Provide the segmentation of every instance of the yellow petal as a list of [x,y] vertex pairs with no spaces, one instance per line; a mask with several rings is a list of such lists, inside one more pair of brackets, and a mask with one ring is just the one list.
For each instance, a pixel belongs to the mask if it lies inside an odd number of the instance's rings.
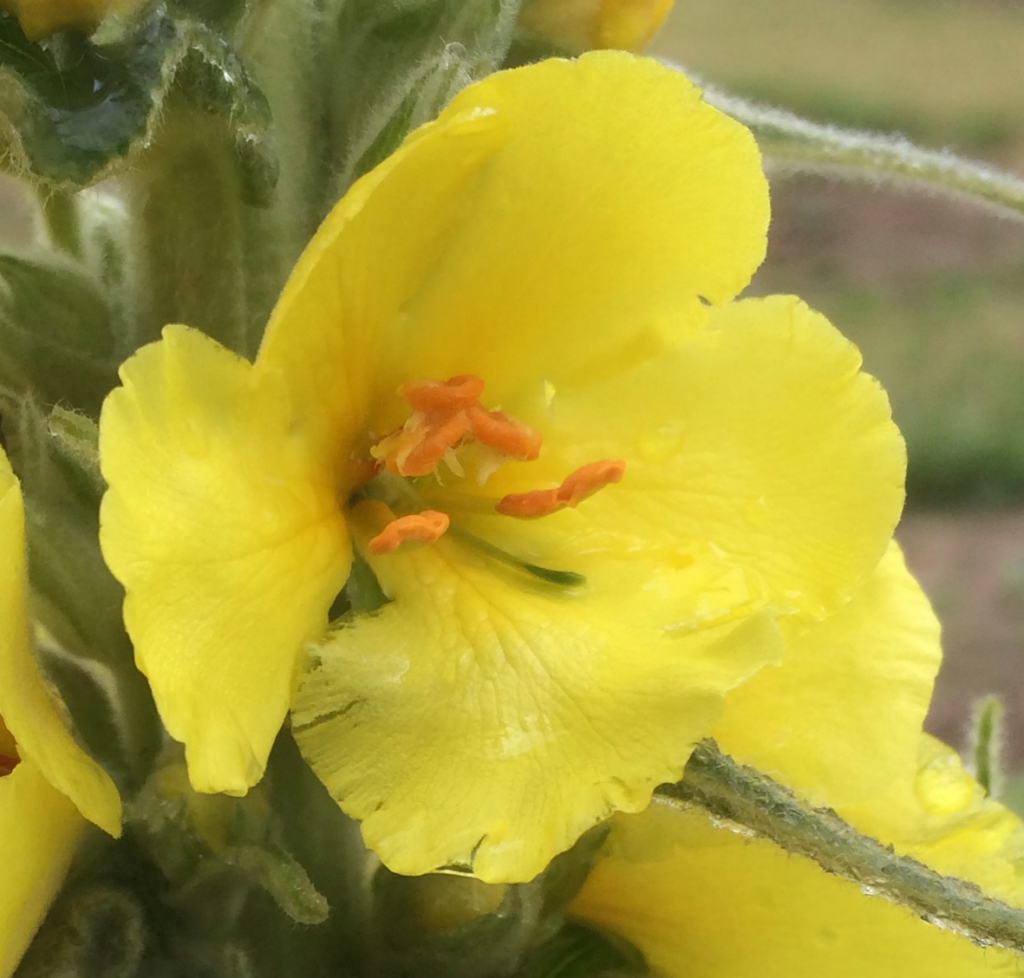
[[873,575],[849,604],[790,644],[780,665],[768,668],[728,695],[724,712],[712,732],[723,751],[803,793],[812,803],[837,807],[861,803],[889,789],[894,783],[911,784],[918,767],[918,745],[935,675],[940,663],[939,626],[926,597],[906,569],[899,548],[894,542]]
[[921,920],[910,911],[862,893],[857,885],[827,874],[805,857],[788,854],[770,842],[715,826],[703,812],[654,805],[644,814],[617,818],[608,855],[600,860],[570,910],[574,915],[612,930],[635,943],[646,956],[654,972],[668,978],[878,978],[965,978],[1019,975],[1019,957],[1014,952],[978,948],[969,941]]
[[365,842],[397,873],[419,874],[452,864],[468,865],[484,881],[521,881],[531,878],[589,827],[615,810],[640,811],[658,783],[677,779],[693,742],[705,734],[719,711],[723,693],[778,654],[778,639],[769,617],[756,614],[677,633],[665,627],[665,606],[674,590],[685,596],[692,585],[684,568],[679,582],[667,567],[650,586],[662,588],[664,601],[620,601],[616,575],[598,577],[579,590],[555,588],[485,557],[451,539],[372,561],[383,587],[394,600],[374,616],[358,618],[336,632],[316,654],[304,678],[293,711],[293,732],[304,756],[346,813],[362,820]]
[[31,759],[25,758],[8,776],[0,778],[0,837],[3,841],[3,867],[0,888],[0,978],[10,978],[61,885],[86,823],[66,796],[54,788]]
[[[428,506],[447,510],[457,524],[537,564],[570,568],[588,574],[597,563],[698,560],[711,554],[759,583],[765,603],[793,633],[841,607],[860,586],[884,554],[902,507],[905,450],[884,393],[874,379],[860,372],[859,351],[823,318],[794,298],[776,297],[738,302],[711,311],[707,325],[670,350],[638,367],[628,364],[585,386],[552,390],[543,409],[521,412],[545,437],[539,461],[509,464],[481,487],[421,488]],[[626,464],[622,482],[605,488],[576,508],[529,522],[493,514],[493,497],[555,485],[579,466],[598,459],[622,459]]]
[[21,491],[4,452],[0,451],[0,715],[17,744],[18,755],[25,761],[31,760],[54,788],[68,797],[85,817],[112,835],[121,835],[121,801],[115,786],[104,770],[78,746],[69,731],[56,701],[45,684],[33,657],[25,604],[27,590],[25,556],[24,512]]
[[748,131],[701,101],[698,90],[676,72],[622,53],[601,52],[573,62],[556,60],[496,74],[464,90],[435,123],[416,131],[398,153],[354,187],[317,233],[281,295],[258,358],[258,369],[281,373],[334,434],[375,428],[378,437],[403,420],[408,408],[395,392],[404,380],[474,373],[486,380],[488,399],[505,407],[543,391],[545,380],[558,386],[573,384],[612,365],[645,360],[704,319],[698,295],[720,304],[742,289],[763,257],[768,213],[767,191],[755,145]]
[[325,629],[327,610],[347,576],[351,553],[335,487],[338,463],[317,453],[302,428],[291,428],[287,395],[267,378],[257,378],[250,365],[196,331],[168,326],[161,341],[144,348],[121,367],[122,386],[108,397],[101,416],[100,445],[103,473],[110,487],[101,509],[101,542],[108,565],[126,590],[125,619],[139,666],[149,679],[162,718],[172,736],[185,743],[190,775],[196,790],[242,793],[260,778],[291,698],[301,645]]
[[840,813],[863,832],[892,842],[897,851],[925,862],[941,873],[971,880],[992,894],[1018,906],[1024,906],[1024,823],[1013,813],[990,798],[964,768],[956,752],[927,734],[919,738],[918,767],[915,778],[895,783],[885,795],[866,804],[841,809]]
[[[326,219],[295,266],[269,322],[256,362],[256,371],[275,378],[287,390],[294,424],[322,451],[343,459],[355,449],[368,458],[369,434],[382,381],[382,363],[401,353],[389,328],[404,322],[407,302],[425,288],[454,225],[464,220],[462,199],[471,198],[482,167],[504,141],[504,127],[494,113],[469,113],[429,125],[430,138],[407,144],[355,184]],[[399,381],[383,379],[383,386],[396,387]]]
[[639,51],[645,48],[672,8],[673,0],[533,0],[526,4],[520,16],[519,26],[574,51],[590,49],[616,48],[631,51]]

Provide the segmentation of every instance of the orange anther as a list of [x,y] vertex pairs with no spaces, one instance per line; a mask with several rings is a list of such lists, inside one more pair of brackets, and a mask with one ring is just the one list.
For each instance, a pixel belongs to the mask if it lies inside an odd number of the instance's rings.
[[451,412],[460,410],[476,404],[484,389],[484,381],[473,375],[459,375],[444,382],[422,379],[406,383],[401,389],[403,396],[414,410],[426,413],[435,412]]
[[574,508],[585,499],[607,485],[621,481],[625,468],[625,462],[620,460],[602,460],[585,465],[571,473],[557,489],[537,490],[525,493],[505,495],[496,505],[496,510],[500,513],[518,518],[536,518],[548,515],[566,507]]
[[625,462],[621,460],[602,460],[587,464],[571,473],[563,482],[559,490],[559,497],[567,506],[574,508],[585,499],[607,485],[621,481],[625,468]]
[[438,540],[449,528],[449,517],[442,512],[427,510],[420,513],[401,517],[390,522],[383,531],[369,541],[368,548],[371,554],[380,555],[393,553],[406,543],[432,543]]
[[496,510],[501,514],[523,519],[537,518],[551,514],[563,508],[566,504],[559,499],[559,489],[548,489],[531,491],[526,493],[505,495],[496,505]]
[[0,777],[4,777],[12,772],[19,762],[19,758],[0,754]]
[[[433,473],[449,451],[457,447],[468,435],[503,456],[528,461],[536,459],[540,453],[541,437],[538,432],[501,411],[486,411],[478,404],[485,382],[475,375],[459,375],[442,382],[425,379],[410,381],[400,389],[414,411],[404,426],[381,439],[370,450],[371,457],[385,463],[390,472],[401,476],[418,477]],[[448,461],[461,476],[458,460],[449,455]]]
[[388,468],[400,475],[413,477],[426,475],[434,471],[448,449],[456,445],[468,433],[470,426],[464,411],[460,411],[438,424],[425,424],[421,433],[408,449],[393,459],[389,457],[387,461]]
[[514,458],[525,461],[531,461],[538,458],[542,441],[541,435],[535,430],[501,411],[487,411],[475,405],[467,409],[470,431],[477,440]]

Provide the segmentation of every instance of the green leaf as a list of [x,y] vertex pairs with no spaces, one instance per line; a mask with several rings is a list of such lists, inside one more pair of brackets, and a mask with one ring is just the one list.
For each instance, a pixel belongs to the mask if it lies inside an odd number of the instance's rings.
[[64,402],[96,415],[106,393],[116,384],[118,352],[110,308],[103,294],[92,280],[70,265],[30,260],[10,255],[0,255],[0,384],[12,391],[28,395],[45,404]]
[[16,138],[9,151],[14,170],[47,184],[85,186],[107,176],[147,143],[156,125],[162,103],[171,90],[184,92],[199,112],[216,112],[231,121],[237,160],[250,201],[265,202],[276,180],[276,164],[265,133],[270,118],[264,98],[224,39],[202,25],[188,20],[174,20],[160,10],[126,36],[106,42],[88,39],[75,32],[60,33],[38,42],[28,42],[13,15],[0,12],[0,108]]
[[408,0],[401,2],[374,0],[351,0],[343,8],[338,27],[338,41],[333,58],[338,67],[333,83],[331,110],[332,157],[342,162],[340,172],[325,210],[358,178],[395,150],[410,130],[432,119],[461,88],[497,69],[507,56],[521,0]]
[[55,183],[86,184],[96,179],[112,159],[126,156],[133,142],[145,132],[147,119],[154,106],[154,92],[161,84],[162,65],[173,49],[175,34],[173,24],[163,15],[154,16],[130,41],[97,46],[75,33],[68,32],[40,42],[28,42],[12,14],[0,14],[0,70],[18,79],[24,99],[20,112],[12,112],[9,104],[0,106],[17,127],[25,166],[40,179]]

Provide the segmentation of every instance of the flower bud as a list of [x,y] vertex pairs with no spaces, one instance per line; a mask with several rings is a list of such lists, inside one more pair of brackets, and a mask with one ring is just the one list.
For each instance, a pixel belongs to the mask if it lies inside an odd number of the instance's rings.
[[592,49],[620,49],[630,51],[639,51],[645,48],[671,9],[674,0],[534,0],[526,5],[520,17],[520,26],[555,43],[577,51]]
[[34,41],[66,28],[76,28],[90,33],[107,14],[128,14],[140,5],[141,0],[0,0],[0,6],[15,16],[28,39]]

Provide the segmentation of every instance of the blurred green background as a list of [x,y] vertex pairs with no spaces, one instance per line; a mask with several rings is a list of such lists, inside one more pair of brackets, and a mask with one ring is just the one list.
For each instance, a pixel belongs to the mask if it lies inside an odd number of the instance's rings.
[[[930,729],[958,747],[965,747],[972,701],[983,693],[1000,693],[1007,705],[1007,761],[1024,771],[1024,228],[957,202],[819,179],[803,178],[773,184],[773,222],[767,261],[752,285],[753,293],[794,292],[822,311],[861,347],[867,368],[885,384],[909,447],[908,512],[898,532],[910,565],[928,591],[943,622],[946,657],[929,722]],[[1024,177],[1024,2],[1013,0],[679,0],[651,49],[727,90],[789,109],[807,117],[865,129],[902,132],[922,145],[984,159]]]

